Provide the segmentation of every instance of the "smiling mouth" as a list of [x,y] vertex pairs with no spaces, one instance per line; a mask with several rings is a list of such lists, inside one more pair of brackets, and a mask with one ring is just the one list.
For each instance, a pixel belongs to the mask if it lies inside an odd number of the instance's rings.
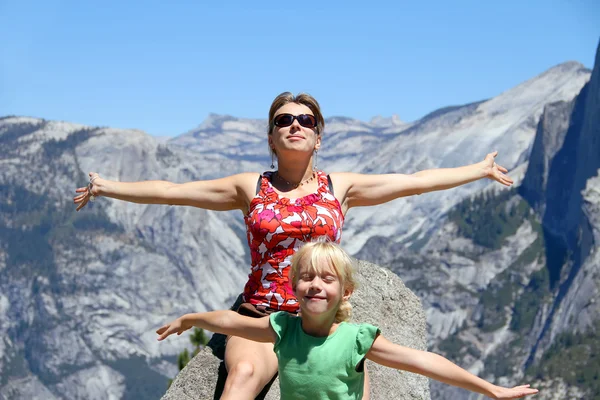
[[325,297],[313,296],[305,296],[306,299],[311,300],[326,300],[326,298]]

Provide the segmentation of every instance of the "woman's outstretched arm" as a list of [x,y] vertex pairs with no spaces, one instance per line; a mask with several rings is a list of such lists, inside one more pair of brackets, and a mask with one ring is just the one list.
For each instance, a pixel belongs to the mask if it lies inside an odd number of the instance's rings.
[[537,393],[538,389],[532,389],[527,385],[517,386],[513,388],[504,388],[488,382],[472,374],[441,356],[434,353],[413,349],[391,343],[380,334],[365,357],[384,366],[420,374],[439,381],[475,392],[481,393],[493,399],[514,399]]
[[[207,209],[222,211],[238,209],[245,210],[248,205],[248,201],[253,197],[259,173],[243,173],[219,179],[202,181],[197,181],[180,184],[162,181],[121,182],[104,179],[96,173],[90,173],[91,193],[95,196],[108,197],[125,201],[146,204],[187,205]],[[73,199],[77,207],[77,211],[86,205],[90,198],[90,186],[76,189],[77,194]]]
[[484,178],[489,178],[507,186],[512,185],[513,180],[504,173],[508,172],[505,168],[496,164],[494,160],[497,155],[497,151],[487,155],[482,162],[455,168],[443,168],[420,171],[410,175],[398,174],[387,174],[377,175],[346,173],[331,173],[336,195],[341,201],[346,210],[352,207],[378,205],[402,197],[452,188]]
[[241,315],[231,310],[223,310],[210,312],[186,314],[163,326],[156,331],[159,336],[157,340],[161,341],[172,334],[180,334],[193,327],[198,327],[213,332],[221,333],[227,335],[237,336],[258,342],[274,343],[276,339],[276,335],[271,327],[269,318],[253,318]]

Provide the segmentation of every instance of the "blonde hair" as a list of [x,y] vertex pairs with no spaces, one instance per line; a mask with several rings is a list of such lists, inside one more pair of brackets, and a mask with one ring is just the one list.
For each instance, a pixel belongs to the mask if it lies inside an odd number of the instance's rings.
[[[317,121],[316,132],[319,136],[323,132],[325,124],[323,115],[322,115],[319,104],[315,98],[306,93],[301,93],[297,95],[294,95],[290,92],[283,92],[274,99],[269,110],[268,124],[268,135],[272,134],[275,127],[274,122],[275,112],[288,103],[295,103],[304,105],[310,109]],[[273,152],[273,150],[270,146],[268,151]]]
[[[291,260],[290,279],[294,291],[299,279],[299,272],[300,264],[305,261],[304,265],[308,267],[309,272],[317,272],[323,269],[325,265],[333,269],[340,283],[343,293],[352,292],[355,290],[357,284],[354,278],[354,272],[355,268],[353,259],[339,246],[333,242],[321,239],[317,241],[308,243],[299,249],[294,255]],[[342,299],[340,306],[335,315],[335,322],[349,321],[352,313],[352,306],[347,299]]]

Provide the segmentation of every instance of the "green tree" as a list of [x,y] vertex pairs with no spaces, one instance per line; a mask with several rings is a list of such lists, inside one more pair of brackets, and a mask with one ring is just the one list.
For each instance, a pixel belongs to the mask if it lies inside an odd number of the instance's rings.
[[204,329],[194,328],[194,330],[191,336],[190,335],[190,340],[192,344],[195,348],[193,353],[194,357],[199,352],[201,347],[205,346],[208,342],[208,338],[203,330]]
[[[190,341],[194,347],[191,357],[188,349],[184,349],[182,353],[179,354],[178,359],[178,365],[179,371],[183,370],[189,361],[196,355],[197,355],[201,348],[205,346],[208,342],[208,338],[205,333],[203,329],[195,328],[190,336]],[[168,384],[169,388],[174,380],[170,379]]]
[[185,367],[190,360],[190,356],[188,350],[186,349],[185,348],[183,352],[179,354],[178,359],[178,366],[180,371]]

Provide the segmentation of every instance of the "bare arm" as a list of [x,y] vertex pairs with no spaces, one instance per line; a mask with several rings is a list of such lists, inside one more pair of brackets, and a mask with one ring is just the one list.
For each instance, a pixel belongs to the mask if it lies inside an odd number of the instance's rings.
[[[136,203],[151,204],[185,205],[201,208],[221,211],[239,209],[245,211],[251,198],[253,197],[259,173],[245,173],[214,180],[198,181],[180,184],[162,181],[120,182],[112,181],[98,177],[96,173],[89,173],[93,181],[91,191],[94,196],[103,196]],[[75,190],[80,194],[74,197],[74,203],[78,204],[77,211],[87,204],[90,195],[88,186]]]
[[491,398],[498,399],[513,399],[537,393],[537,389],[532,389],[527,385],[519,386],[512,388],[506,388],[494,385],[472,374],[441,356],[434,353],[404,347],[390,342],[380,334],[365,357],[384,366],[420,374],[439,381],[475,392],[481,393]]
[[455,187],[487,177],[509,187],[514,182],[505,173],[509,171],[493,162],[498,152],[494,152],[487,155],[484,161],[478,163],[456,168],[443,168],[420,171],[411,175],[397,174],[367,175],[365,174],[345,173],[331,174],[332,181],[335,186],[335,193],[341,201],[345,211],[350,208],[360,206],[370,206],[385,203],[400,197],[447,189]]
[[276,339],[276,335],[270,325],[269,318],[253,318],[241,315],[231,310],[216,311],[201,313],[186,314],[160,328],[155,332],[159,335],[158,340],[160,341],[175,333],[179,335],[185,331],[195,326],[213,332],[242,337],[254,341],[261,342],[274,343]]

